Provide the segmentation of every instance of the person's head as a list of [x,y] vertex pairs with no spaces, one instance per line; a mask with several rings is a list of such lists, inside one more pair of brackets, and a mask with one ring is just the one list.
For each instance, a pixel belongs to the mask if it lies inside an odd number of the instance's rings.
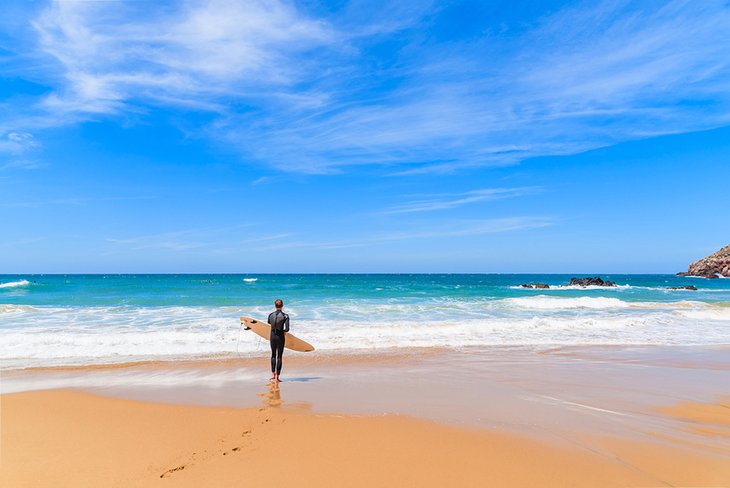
[[279,309],[283,308],[283,301],[280,299],[276,299],[274,303],[276,308]]

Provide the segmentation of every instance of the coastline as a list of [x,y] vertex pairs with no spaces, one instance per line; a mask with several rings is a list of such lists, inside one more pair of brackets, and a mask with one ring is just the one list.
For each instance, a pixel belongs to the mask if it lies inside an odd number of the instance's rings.
[[[730,288],[716,280],[706,280],[693,291],[680,288],[689,281],[672,275],[605,275],[619,287],[566,287],[569,275],[260,275],[255,282],[244,282],[241,275],[138,275],[77,275],[37,277],[37,284],[0,290],[0,327],[3,331],[0,369],[70,366],[147,361],[225,360],[267,349],[268,343],[241,331],[239,316],[267,317],[270,297],[285,294],[295,333],[315,346],[318,354],[385,352],[394,349],[462,348],[486,346],[521,346],[539,348],[578,345],[714,345],[730,343]],[[520,288],[519,283],[529,281],[563,285],[546,290]]]
[[[461,428],[403,416],[364,416],[320,415],[277,408],[274,403],[252,410],[149,403],[101,397],[79,392],[46,391],[3,395],[3,467],[0,479],[4,486],[181,486],[235,486],[275,482],[300,486],[380,486],[398,484],[409,486],[545,486],[674,486],[682,484],[721,486],[730,480],[730,466],[725,458],[687,448],[603,437],[602,442],[613,454],[609,456],[586,449],[560,446],[504,432]],[[54,405],[50,423],[48,405]]]
[[[285,356],[284,382],[275,391],[266,381],[266,356],[241,361],[130,365],[123,367],[29,371],[2,375],[4,388],[21,380],[42,390],[2,394],[2,477],[11,487],[33,479],[33,486],[52,486],[60,478],[70,486],[94,486],[114,479],[112,486],[155,486],[163,481],[174,486],[198,486],[202,483],[230,486],[246,482],[265,482],[272,472],[285,472],[276,480],[304,486],[325,486],[340,483],[359,487],[399,483],[415,486],[479,486],[485,483],[502,486],[730,486],[729,411],[730,348],[624,347],[561,348],[539,352],[507,348],[345,357]],[[275,460],[279,448],[286,452],[285,461]]]
[[[4,332],[0,374],[2,484],[13,486],[56,486],[59,479],[70,486],[235,485],[247,482],[271,482],[271,472],[287,471],[276,479],[301,486],[353,485],[470,486],[730,486],[727,407],[730,381],[730,289],[714,281],[695,291],[667,289],[683,283],[675,276],[621,276],[621,288],[537,290],[515,289],[516,278],[495,275],[443,276],[268,276],[243,284],[237,276],[198,277],[146,276],[54,278],[4,292],[0,320]],[[274,390],[269,383],[269,342],[241,331],[239,315],[266,316],[263,304],[285,287],[298,334],[317,346],[315,353],[284,353],[283,383]],[[283,445],[292,460],[274,462]],[[557,276],[535,276],[533,281],[562,281]]]

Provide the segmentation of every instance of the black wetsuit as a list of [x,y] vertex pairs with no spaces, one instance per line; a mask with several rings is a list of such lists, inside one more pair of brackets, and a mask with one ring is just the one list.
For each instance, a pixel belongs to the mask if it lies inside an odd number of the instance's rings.
[[282,359],[285,342],[285,332],[289,332],[289,316],[280,310],[277,310],[269,315],[268,322],[271,326],[270,341],[271,349],[272,353],[271,358],[271,367],[272,373],[279,375],[282,367]]

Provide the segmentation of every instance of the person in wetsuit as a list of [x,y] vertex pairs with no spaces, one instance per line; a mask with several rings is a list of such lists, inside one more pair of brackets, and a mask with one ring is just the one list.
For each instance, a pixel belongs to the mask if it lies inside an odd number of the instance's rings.
[[282,299],[278,299],[274,302],[276,310],[269,315],[268,322],[271,327],[270,342],[272,352],[271,357],[272,380],[280,382],[279,378],[282,367],[282,359],[285,342],[285,335],[289,330],[289,316],[282,311],[283,303]]

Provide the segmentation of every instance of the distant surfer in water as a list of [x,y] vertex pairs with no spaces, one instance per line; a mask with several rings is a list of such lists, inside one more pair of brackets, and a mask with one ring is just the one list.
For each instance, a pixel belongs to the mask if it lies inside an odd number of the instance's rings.
[[278,299],[274,302],[276,310],[269,315],[268,322],[271,327],[270,339],[271,351],[271,359],[272,381],[280,382],[279,378],[282,367],[282,360],[286,334],[289,330],[289,316],[282,311],[283,303],[282,299]]

